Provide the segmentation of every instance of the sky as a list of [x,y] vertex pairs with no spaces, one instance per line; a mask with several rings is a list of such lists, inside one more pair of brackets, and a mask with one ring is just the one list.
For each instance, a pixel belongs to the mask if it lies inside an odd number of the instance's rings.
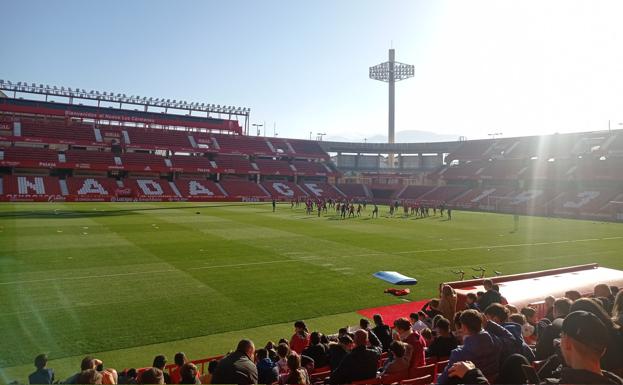
[[336,0],[298,1],[278,0],[164,1],[156,0],[58,1],[5,0],[0,3],[3,18],[0,45],[0,79],[183,100],[251,108],[251,123],[266,124],[266,135],[297,138],[315,137],[317,132],[354,141],[387,133],[387,84],[367,78],[369,67],[387,60],[387,49],[396,48],[396,61],[415,65],[415,77],[396,84],[396,131],[416,130],[471,139],[485,138],[492,133],[503,133],[503,137],[609,129],[623,127],[623,1],[587,0],[538,1],[406,0]]

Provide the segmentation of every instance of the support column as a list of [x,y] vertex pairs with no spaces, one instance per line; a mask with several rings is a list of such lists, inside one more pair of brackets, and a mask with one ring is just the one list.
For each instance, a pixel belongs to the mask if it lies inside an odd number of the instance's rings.
[[[389,69],[388,86],[389,91],[388,120],[388,143],[395,143],[395,69],[394,65],[395,59],[395,53],[394,49],[389,49]],[[394,154],[389,152],[388,156],[389,168],[394,168]]]

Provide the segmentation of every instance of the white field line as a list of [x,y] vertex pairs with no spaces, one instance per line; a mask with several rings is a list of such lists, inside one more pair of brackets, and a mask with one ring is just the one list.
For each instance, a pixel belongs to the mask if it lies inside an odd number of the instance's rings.
[[[394,252],[388,254],[407,254],[441,252],[486,249],[506,248],[557,244],[577,242],[587,242],[608,240],[623,239],[623,235],[618,237],[598,238],[545,242],[531,243],[468,247],[456,248],[436,249],[418,250]],[[166,270],[145,271],[110,274],[81,276],[76,276],[30,280],[0,282],[0,286],[16,284],[39,283],[44,282],[63,281],[108,278],[149,274],[156,274],[169,273],[177,271],[184,271],[184,269],[164,269]],[[221,265],[204,266],[185,269],[189,270],[220,269],[226,268],[241,267],[270,264],[288,263],[320,259],[329,257],[312,256],[307,257],[299,257],[296,259],[290,259],[245,263]],[[341,257],[351,257],[383,255],[388,253],[367,253]]]
[[455,248],[434,249],[422,250],[417,250],[394,252],[396,254],[410,254],[415,253],[438,252],[458,251],[469,250],[486,249],[509,248],[517,247],[536,246],[559,244],[567,243],[582,242],[587,242],[608,240],[623,239],[623,236],[617,236],[619,237],[596,238],[557,241],[515,244],[498,245],[465,247]]

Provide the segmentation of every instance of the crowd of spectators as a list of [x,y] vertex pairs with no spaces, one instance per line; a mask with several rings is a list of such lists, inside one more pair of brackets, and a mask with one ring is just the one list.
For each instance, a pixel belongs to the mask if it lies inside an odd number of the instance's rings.
[[406,379],[429,362],[447,362],[430,382],[440,384],[473,383],[558,383],[623,384],[623,291],[603,285],[597,285],[592,296],[582,297],[579,292],[571,291],[560,298],[547,297],[544,301],[547,307],[544,316],[539,319],[537,310],[529,307],[519,309],[507,303],[499,288],[489,280],[483,280],[485,291],[469,296],[461,309],[457,308],[457,297],[451,286],[442,286],[439,299],[433,299],[419,311],[395,320],[390,328],[379,314],[373,316],[374,327],[366,318],[356,327],[341,328],[335,335],[326,335],[316,331],[310,333],[304,321],[296,321],[291,339],[281,339],[277,345],[271,341],[257,350],[252,340],[242,339],[233,351],[221,358],[209,362],[205,374],[181,352],[174,355],[174,365],[168,367],[165,355],[156,355],[151,368],[116,370],[104,367],[103,361],[89,356],[83,359],[78,372],[60,381],[47,365],[47,356],[41,354],[35,358],[36,371],[29,376],[30,384],[49,384],[57,382],[72,384],[195,384],[203,383],[222,384],[346,384],[365,380],[376,381]]

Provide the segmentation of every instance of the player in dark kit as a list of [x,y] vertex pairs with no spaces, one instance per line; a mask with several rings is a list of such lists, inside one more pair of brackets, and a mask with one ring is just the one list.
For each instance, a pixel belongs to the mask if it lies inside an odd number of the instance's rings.
[[377,219],[378,217],[378,207],[375,203],[374,206],[372,214],[372,218],[376,217]]
[[453,208],[449,207],[448,206],[447,211],[448,220],[451,220],[452,218],[452,209]]
[[272,202],[272,211],[275,212],[276,206],[276,201],[273,197]]

